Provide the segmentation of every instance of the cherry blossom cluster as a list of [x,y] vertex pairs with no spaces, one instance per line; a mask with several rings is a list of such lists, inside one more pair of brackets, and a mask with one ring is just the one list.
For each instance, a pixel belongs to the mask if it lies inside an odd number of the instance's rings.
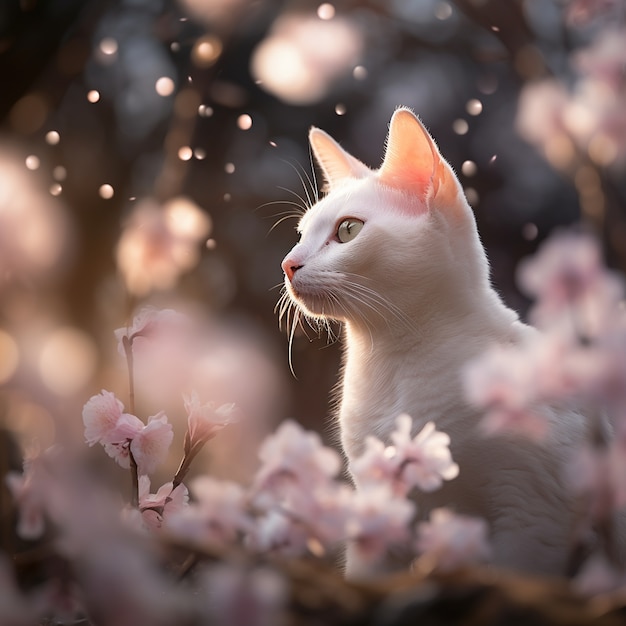
[[521,93],[517,124],[519,132],[526,140],[540,148],[547,159],[556,168],[567,171],[573,165],[584,165],[588,160],[600,167],[610,167],[623,163],[626,156],[626,80],[623,70],[626,54],[623,43],[625,32],[621,18],[623,7],[621,2],[606,0],[571,0],[567,12],[569,24],[573,27],[586,26],[596,18],[603,18],[604,28],[595,28],[593,42],[574,53],[568,59],[576,72],[576,81],[563,81],[556,78],[548,78],[526,84]]
[[[339,478],[343,464],[337,451],[323,445],[318,434],[306,431],[294,421],[286,421],[261,444],[259,451],[260,465],[248,489],[234,482],[201,475],[190,484],[193,502],[189,503],[189,491],[183,481],[195,456],[208,441],[236,418],[235,406],[202,402],[195,390],[182,396],[187,422],[182,461],[173,479],[151,492],[151,476],[167,457],[173,438],[173,428],[163,410],[143,421],[112,392],[104,390],[88,399],[83,408],[85,440],[90,446],[101,444],[108,455],[134,476],[131,506],[124,509],[124,517],[137,527],[159,531],[220,550],[243,546],[250,551],[287,556],[322,556],[336,552],[346,542],[352,543],[364,561],[375,562],[383,557],[389,547],[399,544],[424,553],[441,524],[436,515],[416,540],[412,535],[412,522],[416,514],[415,502],[407,498],[413,490],[432,491],[458,475],[459,469],[451,458],[449,437],[429,422],[413,437],[413,421],[409,415],[399,415],[389,446],[375,437],[368,438],[363,455],[353,467],[357,491]],[[132,391],[135,354],[155,353],[152,343],[171,340],[185,324],[184,317],[172,310],[143,309],[128,327],[115,331],[120,352],[127,357]],[[22,477],[10,476],[10,484],[21,505],[20,529],[24,536],[35,537],[44,532],[44,519],[50,516],[37,479],[41,464],[35,461]],[[464,539],[465,520],[448,512],[458,526],[455,540],[461,547],[449,542],[446,529],[433,545],[448,544],[459,562],[483,559],[486,553],[486,528],[478,542],[475,527],[469,522],[467,543]]]
[[[572,420],[586,419],[590,436],[574,453],[567,471],[571,488],[584,499],[590,526],[610,528],[615,512],[626,507],[626,321],[623,284],[616,274],[605,268],[598,242],[589,234],[578,232],[560,232],[543,244],[536,255],[520,264],[518,276],[520,287],[537,300],[529,315],[538,330],[520,345],[494,346],[467,366],[464,377],[466,396],[471,403],[486,412],[482,424],[487,434],[515,432],[539,441],[550,436],[550,425],[555,413],[565,414]],[[617,584],[623,577],[610,576],[615,564],[605,563],[605,578]],[[605,552],[611,558],[611,532],[607,530]],[[597,569],[600,561],[596,558],[588,562],[588,567]],[[587,580],[589,575],[585,568],[581,573],[581,580]],[[584,582],[581,587],[589,590],[595,587]]]

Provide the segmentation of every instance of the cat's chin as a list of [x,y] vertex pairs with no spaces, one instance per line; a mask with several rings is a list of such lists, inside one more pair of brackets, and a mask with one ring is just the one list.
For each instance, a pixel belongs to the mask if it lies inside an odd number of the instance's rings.
[[342,317],[338,313],[333,306],[333,302],[326,294],[320,293],[310,293],[296,288],[291,284],[288,289],[291,299],[302,312],[305,316],[318,320],[329,320],[342,321]]

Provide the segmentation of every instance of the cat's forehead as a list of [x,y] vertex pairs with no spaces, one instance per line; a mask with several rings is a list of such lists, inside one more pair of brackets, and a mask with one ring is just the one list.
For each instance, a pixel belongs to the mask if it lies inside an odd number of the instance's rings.
[[338,219],[345,217],[361,217],[355,213],[362,211],[366,205],[361,198],[365,181],[355,181],[344,184],[341,188],[334,190],[311,207],[302,217],[297,228],[298,232],[303,233],[309,230],[332,227]]

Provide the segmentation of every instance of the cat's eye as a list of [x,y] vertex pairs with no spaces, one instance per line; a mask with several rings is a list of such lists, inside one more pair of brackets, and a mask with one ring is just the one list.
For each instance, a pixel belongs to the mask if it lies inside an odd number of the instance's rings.
[[344,220],[339,224],[336,235],[338,240],[342,243],[347,243],[356,237],[361,230],[365,222],[355,218],[349,218]]

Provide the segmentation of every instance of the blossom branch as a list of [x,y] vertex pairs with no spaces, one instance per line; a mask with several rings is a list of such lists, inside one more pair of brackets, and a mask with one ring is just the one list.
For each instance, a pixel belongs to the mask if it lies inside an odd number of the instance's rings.
[[129,456],[131,476],[131,490],[130,503],[133,508],[137,508],[139,504],[139,487],[138,470],[138,466],[130,446],[130,441],[129,444],[129,451],[128,449]]
[[129,382],[129,410],[131,414],[135,414],[134,369],[134,365],[132,347],[133,335],[130,339],[126,334],[122,338],[122,345],[123,345],[127,361]]

